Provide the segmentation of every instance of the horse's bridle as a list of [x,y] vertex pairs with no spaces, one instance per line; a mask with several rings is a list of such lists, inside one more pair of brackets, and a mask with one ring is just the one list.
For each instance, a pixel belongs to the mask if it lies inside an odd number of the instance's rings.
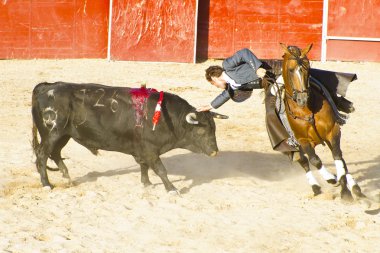
[[[286,90],[286,96],[296,102],[299,95],[302,95],[307,97],[309,92],[308,89],[301,91],[298,90],[294,88],[294,84],[292,79],[293,78],[288,78],[291,86],[292,92],[292,94],[289,94]],[[298,62],[297,66],[306,70],[307,68],[307,66],[305,66],[304,60],[308,58],[306,56],[300,57],[300,56],[295,54],[292,52],[290,52],[292,56],[287,59],[290,60],[294,60]],[[307,75],[307,87],[309,84],[309,78]],[[288,71],[287,76],[289,77],[290,75],[290,70],[286,70]]]

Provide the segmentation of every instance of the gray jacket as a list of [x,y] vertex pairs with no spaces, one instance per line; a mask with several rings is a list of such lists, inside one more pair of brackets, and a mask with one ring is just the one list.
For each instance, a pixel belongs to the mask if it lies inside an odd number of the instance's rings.
[[[256,74],[257,69],[263,64],[249,49],[245,48],[238,51],[232,56],[228,58],[223,61],[222,65],[227,75],[237,83],[242,84],[238,89],[247,93],[253,89],[261,88],[260,82],[261,82],[260,78]],[[211,102],[211,106],[216,109],[218,108],[226,102],[231,98],[235,101],[240,102],[245,100],[238,99],[234,100],[235,95],[239,94],[239,92],[234,92],[227,82],[227,88]]]

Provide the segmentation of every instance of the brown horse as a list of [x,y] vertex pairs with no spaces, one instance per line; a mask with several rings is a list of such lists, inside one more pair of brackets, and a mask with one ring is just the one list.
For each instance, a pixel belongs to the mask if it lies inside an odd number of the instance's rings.
[[[343,158],[340,146],[341,131],[340,126],[327,99],[314,86],[310,84],[309,77],[310,64],[306,54],[311,50],[312,44],[303,49],[293,46],[288,46],[281,44],[284,51],[282,69],[285,91],[284,102],[288,120],[296,138],[300,145],[300,158],[298,161],[305,170],[308,181],[315,195],[321,194],[321,187],[310,171],[309,162],[318,169],[322,176],[327,182],[335,184],[337,179],[341,186],[341,197],[344,199],[353,200],[351,192],[358,198],[365,197],[362,193],[360,188],[355,181],[352,176],[348,173],[347,166]],[[314,150],[317,145],[326,143],[330,149],[335,163],[337,174],[337,178],[327,170]]]

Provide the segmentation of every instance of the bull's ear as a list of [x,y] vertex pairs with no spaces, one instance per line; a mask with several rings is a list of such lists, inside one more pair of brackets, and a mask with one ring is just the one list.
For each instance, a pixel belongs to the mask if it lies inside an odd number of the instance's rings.
[[222,119],[227,119],[230,117],[226,115],[225,115],[210,111],[210,112],[213,117],[213,118]]
[[197,117],[195,113],[193,112],[191,112],[187,114],[186,117],[186,121],[190,124],[196,125],[200,123],[197,121]]

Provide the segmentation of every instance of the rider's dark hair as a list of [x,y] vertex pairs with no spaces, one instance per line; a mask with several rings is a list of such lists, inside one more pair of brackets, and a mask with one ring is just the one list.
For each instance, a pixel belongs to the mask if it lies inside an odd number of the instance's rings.
[[223,71],[224,71],[222,67],[218,66],[214,65],[216,66],[211,66],[205,70],[206,74],[205,72],[205,76],[207,80],[208,81],[212,81],[212,78],[210,77],[219,77],[221,76]]

